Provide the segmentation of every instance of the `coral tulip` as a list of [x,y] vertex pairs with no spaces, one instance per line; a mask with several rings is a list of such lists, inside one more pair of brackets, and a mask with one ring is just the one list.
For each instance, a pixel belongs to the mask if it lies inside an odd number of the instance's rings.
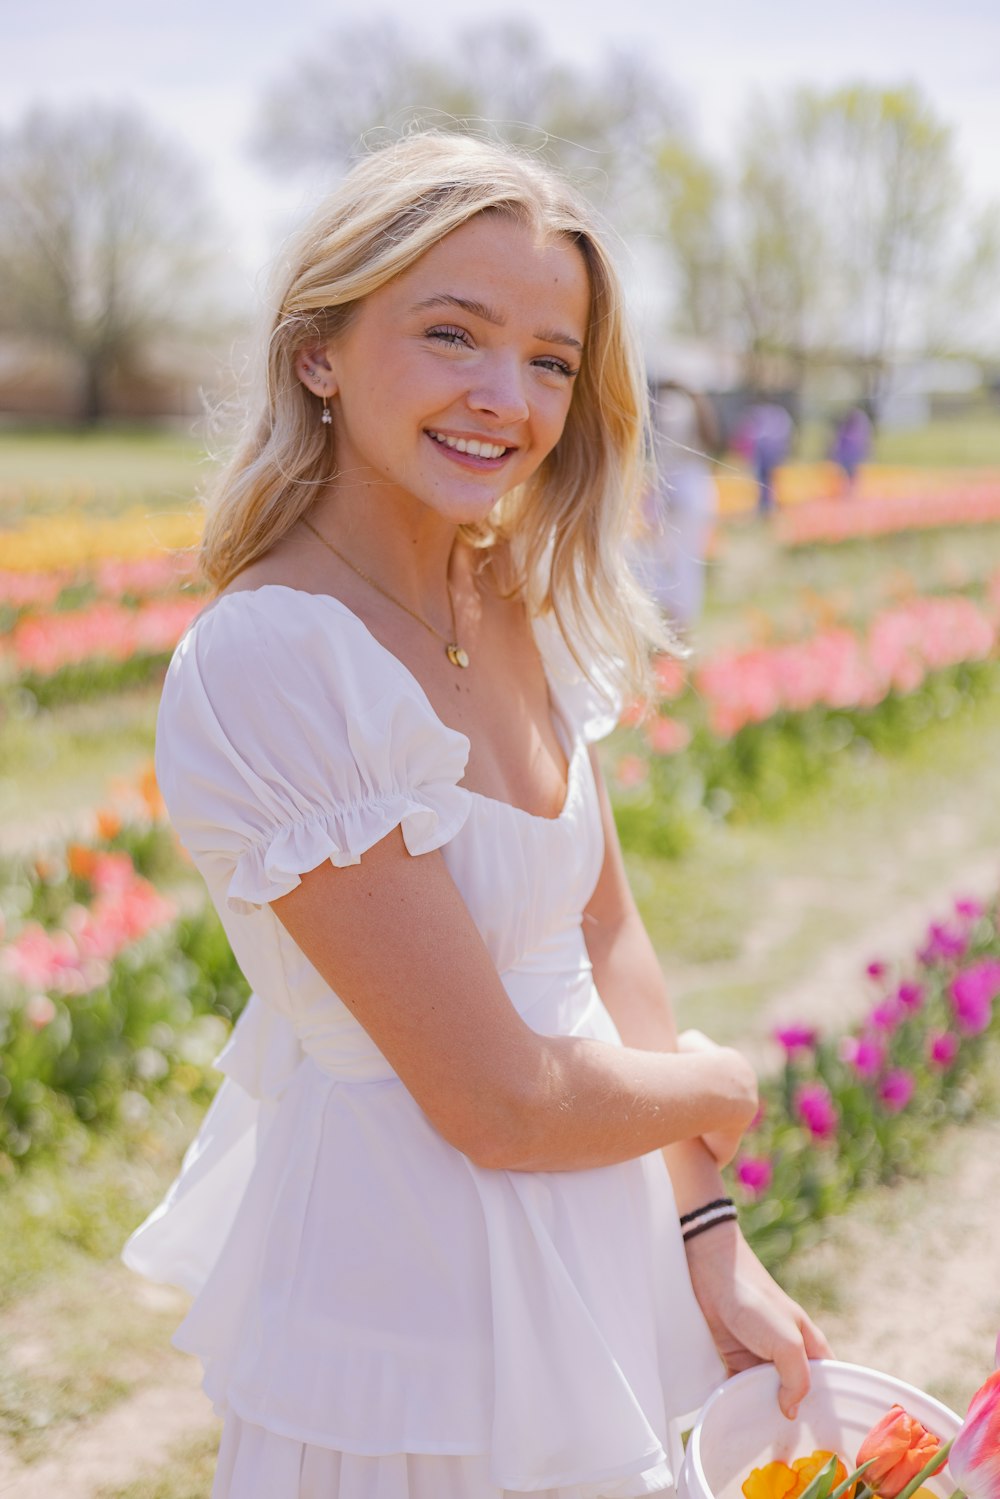
[[[940,1439],[898,1405],[893,1405],[891,1409],[868,1433],[857,1454],[858,1467],[872,1460],[864,1480],[882,1499],[894,1499],[925,1467],[942,1445]],[[942,1454],[939,1466],[943,1466],[948,1454]]]
[[973,1397],[963,1426],[953,1445],[950,1456],[950,1468],[955,1483],[971,1499],[1000,1499],[1000,1370],[992,1374]]

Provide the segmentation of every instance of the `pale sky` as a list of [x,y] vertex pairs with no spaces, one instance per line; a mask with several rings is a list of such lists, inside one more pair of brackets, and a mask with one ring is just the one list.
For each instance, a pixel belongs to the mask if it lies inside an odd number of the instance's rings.
[[859,78],[885,84],[918,83],[955,132],[959,158],[977,198],[1000,200],[1000,3],[990,0],[839,0],[828,8],[795,0],[701,0],[689,5],[663,0],[509,0],[505,7],[462,0],[241,0],[170,0],[162,6],[139,0],[29,0],[1,0],[3,45],[0,49],[0,124],[11,125],[32,102],[53,105],[99,100],[135,104],[199,157],[232,232],[233,273],[252,286],[256,270],[311,196],[308,183],[278,185],[245,150],[261,97],[295,59],[316,49],[336,25],[390,16],[405,26],[415,12],[423,44],[445,50],[454,33],[489,18],[514,17],[532,21],[554,54],[585,64],[609,49],[636,50],[657,67],[684,104],[696,138],[721,160],[736,138],[741,113],[753,92],[768,93],[803,83],[827,86]]

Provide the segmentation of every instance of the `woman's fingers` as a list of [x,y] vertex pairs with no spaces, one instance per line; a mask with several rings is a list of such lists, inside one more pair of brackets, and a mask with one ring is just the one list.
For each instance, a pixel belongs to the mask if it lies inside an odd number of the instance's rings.
[[802,1312],[800,1324],[804,1344],[807,1355],[810,1359],[831,1358],[835,1356],[827,1338],[806,1313]]

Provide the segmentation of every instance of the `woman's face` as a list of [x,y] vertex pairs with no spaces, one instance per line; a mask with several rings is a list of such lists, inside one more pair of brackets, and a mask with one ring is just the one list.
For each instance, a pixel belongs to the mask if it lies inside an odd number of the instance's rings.
[[346,483],[375,485],[388,500],[429,507],[454,524],[482,520],[502,495],[531,476],[558,441],[566,421],[587,330],[590,296],[587,270],[581,251],[564,237],[541,240],[533,229],[501,215],[485,214],[453,231],[406,271],[363,300],[346,331],[324,350],[304,351],[298,371],[312,390],[310,367],[327,383],[320,394],[329,394],[338,471]]

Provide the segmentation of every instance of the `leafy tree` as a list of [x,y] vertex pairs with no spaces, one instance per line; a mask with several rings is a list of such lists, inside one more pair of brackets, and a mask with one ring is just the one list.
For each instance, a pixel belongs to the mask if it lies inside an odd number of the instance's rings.
[[266,163],[282,171],[312,168],[340,171],[384,130],[394,137],[415,122],[442,129],[490,134],[528,149],[544,150],[594,196],[620,205],[644,180],[658,141],[677,128],[677,110],[666,84],[640,60],[626,53],[611,53],[597,70],[587,71],[551,58],[533,27],[517,22],[487,22],[458,33],[446,59],[437,52],[426,52],[389,22],[381,21],[337,30],[308,56],[300,59],[266,97],[255,145]]
[[0,331],[29,337],[69,354],[79,370],[79,412],[82,421],[93,425],[106,415],[111,378],[141,370],[156,342],[198,326],[197,296],[205,287],[211,231],[195,171],[184,155],[158,137],[138,115],[121,109],[87,108],[63,113],[37,109],[0,139]]
[[904,351],[919,351],[940,336],[940,316],[963,256],[981,286],[996,270],[995,244],[985,226],[974,231],[955,157],[951,132],[916,88],[884,88],[860,83],[826,92],[804,89],[773,105],[756,104],[744,125],[730,229],[731,263],[750,374],[759,371],[769,356],[780,355],[798,385],[811,364],[834,361],[854,366],[872,407],[878,409],[893,364]]
[[686,140],[676,137],[665,140],[656,153],[654,211],[659,221],[655,226],[664,238],[668,256],[676,276],[676,323],[678,330],[702,338],[726,339],[732,312],[730,255],[726,235],[726,181],[721,171]]

